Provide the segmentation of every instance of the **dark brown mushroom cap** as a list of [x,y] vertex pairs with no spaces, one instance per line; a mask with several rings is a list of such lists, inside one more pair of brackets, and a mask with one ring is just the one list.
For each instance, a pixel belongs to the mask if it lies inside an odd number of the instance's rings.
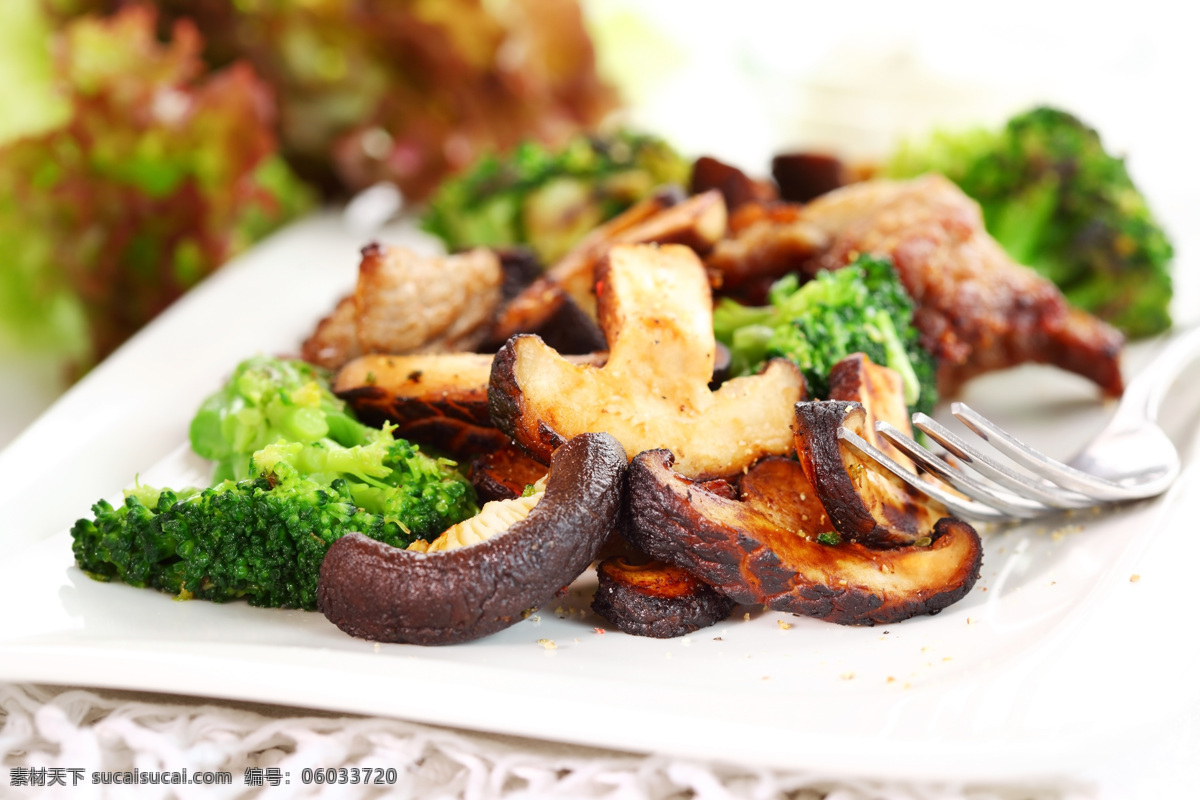
[[554,453],[544,495],[527,517],[487,541],[464,548],[425,554],[398,549],[354,533],[337,540],[330,548],[322,564],[318,586],[318,607],[332,623],[351,635],[383,642],[403,642],[429,645],[468,642],[502,629],[520,620],[523,611],[545,603],[586,569],[616,525],[621,503],[621,482],[627,461],[622,446],[606,433],[587,433],[573,438]]
[[841,440],[838,429],[845,427],[869,441],[875,434],[868,429],[868,416],[862,404],[855,402],[830,400],[797,403],[795,409],[795,440],[799,461],[838,533],[847,540],[875,548],[886,548],[910,545],[928,535],[936,522],[947,514],[942,506],[918,493],[869,459],[860,455]]
[[946,517],[935,523],[929,546],[875,550],[850,542],[830,546],[814,540],[819,531],[785,530],[748,505],[704,490],[699,484],[673,471],[671,452],[656,449],[639,454],[630,465],[627,483],[627,538],[650,556],[681,566],[740,603],[754,604],[843,624],[891,623],[920,614],[935,613],[965,596],[977,580],[982,560],[982,544],[971,525]]
[[726,619],[736,605],[734,601],[679,567],[659,561],[633,565],[620,556],[607,559],[597,566],[598,587],[591,606],[592,610],[626,634],[658,638],[671,638],[688,634]]

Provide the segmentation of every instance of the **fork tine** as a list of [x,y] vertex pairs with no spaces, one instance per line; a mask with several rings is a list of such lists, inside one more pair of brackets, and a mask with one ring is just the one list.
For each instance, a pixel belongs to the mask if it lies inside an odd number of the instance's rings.
[[1028,469],[1060,486],[1090,496],[1092,504],[1140,498],[1146,496],[1144,491],[1130,489],[1073,468],[1030,447],[963,403],[955,402],[950,409],[957,418],[1000,451]]
[[889,423],[880,420],[876,424],[877,431],[915,462],[933,475],[974,500],[981,501],[1016,518],[1037,518],[1055,510],[1042,503],[1029,500],[981,480],[951,466]]
[[925,433],[976,472],[1020,496],[1060,509],[1089,507],[1096,504],[1094,499],[1055,486],[1037,477],[1021,474],[989,454],[970,444],[928,416],[918,412],[913,418],[913,426]]
[[1010,515],[984,504],[963,498],[924,481],[897,463],[884,453],[844,426],[838,429],[838,437],[845,441],[861,454],[873,460],[909,485],[945,506],[952,513],[961,517],[989,521],[1000,521],[1011,519]]

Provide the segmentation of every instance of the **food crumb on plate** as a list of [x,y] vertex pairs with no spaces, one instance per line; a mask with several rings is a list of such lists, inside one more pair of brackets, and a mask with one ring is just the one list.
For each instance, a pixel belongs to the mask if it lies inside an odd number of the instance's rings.
[[557,649],[556,643],[551,639],[546,638],[542,638],[537,640],[537,644],[544,648],[544,649],[548,651]]
[[1130,576],[1129,581],[1131,583],[1135,583],[1139,582],[1141,578],[1140,574],[1135,573]]

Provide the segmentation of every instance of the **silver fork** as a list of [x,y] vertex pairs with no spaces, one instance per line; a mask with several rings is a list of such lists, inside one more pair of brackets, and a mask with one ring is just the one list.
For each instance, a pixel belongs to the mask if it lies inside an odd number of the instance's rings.
[[952,403],[952,414],[1012,462],[989,455],[921,412],[913,416],[913,423],[971,471],[949,464],[888,423],[878,421],[876,428],[884,437],[924,469],[958,491],[953,493],[907,469],[847,428],[839,429],[839,437],[922,493],[943,504],[953,514],[970,519],[999,521],[1036,518],[1070,510],[1153,497],[1167,490],[1182,469],[1177,450],[1156,422],[1163,397],[1180,373],[1200,352],[1200,326],[1175,339],[1129,384],[1110,423],[1068,463],[1059,462],[1034,449],[962,403]]

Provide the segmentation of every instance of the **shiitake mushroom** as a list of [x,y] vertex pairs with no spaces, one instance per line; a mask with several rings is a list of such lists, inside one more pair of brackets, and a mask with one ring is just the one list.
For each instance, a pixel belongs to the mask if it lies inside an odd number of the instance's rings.
[[717,353],[712,325],[711,293],[704,269],[693,251],[680,245],[622,245],[613,247],[597,269],[600,321],[611,349],[604,367],[572,364],[535,336],[514,336],[497,355],[493,365],[489,395],[493,422],[536,458],[544,459],[553,448],[577,433],[590,430],[608,430],[623,444],[630,458],[647,449],[666,447],[676,454],[680,471],[694,477],[715,478],[737,475],[763,456],[787,454],[794,446],[790,428],[794,403],[803,397],[804,382],[795,365],[784,359],[772,360],[760,374],[727,380],[715,391],[709,389]]
[[[554,452],[542,497],[532,504],[528,498],[509,501],[511,508],[487,504],[478,517],[455,527],[458,540],[481,540],[467,546],[424,553],[396,548],[352,532],[333,543],[322,564],[318,585],[318,608],[339,628],[352,635],[377,641],[437,645],[467,642],[508,627],[521,619],[522,612],[547,602],[586,569],[616,525],[621,504],[621,483],[627,460],[622,446],[606,433],[587,433],[574,438]],[[499,531],[493,521],[516,519],[526,510],[528,514]]]
[[796,448],[801,466],[832,521],[832,526],[843,539],[872,547],[881,548],[911,545],[926,536],[935,522],[948,514],[940,504],[918,493],[902,481],[842,442],[840,431],[843,427],[865,438],[875,436],[875,431],[869,427],[866,409],[856,401],[831,401],[799,403],[796,408]]
[[623,632],[633,635],[657,638],[671,638],[688,634],[726,619],[736,605],[734,601],[679,567],[660,561],[634,563],[621,556],[613,556],[597,564],[598,587],[591,606],[592,610]]
[[939,519],[927,535],[928,544],[881,550],[850,542],[842,542],[819,527],[784,527],[752,505],[706,491],[702,485],[671,469],[673,458],[670,452],[660,449],[641,453],[629,464],[625,537],[650,556],[681,566],[736,601],[844,624],[892,623],[919,614],[933,614],[964,597],[977,580],[983,551],[977,533],[967,523],[951,518]]

